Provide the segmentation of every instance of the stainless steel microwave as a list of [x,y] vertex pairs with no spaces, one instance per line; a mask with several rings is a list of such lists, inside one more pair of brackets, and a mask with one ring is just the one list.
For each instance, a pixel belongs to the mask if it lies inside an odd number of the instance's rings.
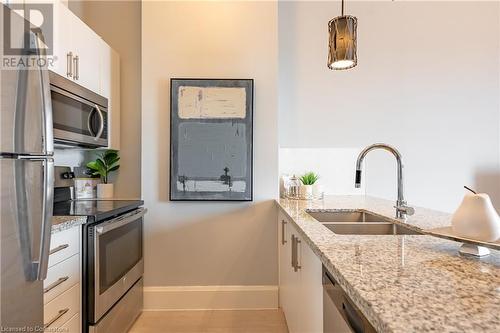
[[69,146],[76,146],[90,148],[108,147],[108,100],[104,97],[73,82],[49,70],[53,117],[53,122],[54,142],[56,145]]

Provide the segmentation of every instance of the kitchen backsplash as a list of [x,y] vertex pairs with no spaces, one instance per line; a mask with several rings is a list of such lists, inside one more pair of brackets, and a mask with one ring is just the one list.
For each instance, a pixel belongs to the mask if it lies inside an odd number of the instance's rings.
[[323,188],[324,194],[344,194],[348,195],[361,194],[365,193],[364,185],[358,190],[354,186],[356,160],[360,150],[359,148],[279,148],[279,169],[280,175],[286,174],[293,175],[300,175],[308,171],[312,171],[320,175],[319,183]]

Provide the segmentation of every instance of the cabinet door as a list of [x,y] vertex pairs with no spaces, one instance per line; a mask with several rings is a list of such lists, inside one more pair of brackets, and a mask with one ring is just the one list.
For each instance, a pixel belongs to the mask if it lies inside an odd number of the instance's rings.
[[282,213],[280,212],[278,222],[278,233],[279,237],[278,241],[279,253],[279,302],[287,320],[290,315],[290,295],[291,269],[291,243],[289,230],[290,226],[289,223]]
[[100,86],[100,94],[107,98],[108,98],[108,148],[120,150],[120,56],[103,40],[101,40],[101,63]]
[[52,57],[53,61],[49,62],[49,69],[66,78],[72,79],[72,60],[70,55],[71,49],[71,18],[74,14],[62,3],[58,0],[53,0],[53,53]]
[[300,301],[301,328],[301,332],[306,333],[323,333],[323,298],[322,275],[322,264],[320,260],[304,240],[302,240],[298,247],[299,257],[299,263],[301,267],[300,272],[300,294],[301,303]]
[[101,65],[100,63],[101,55],[101,38],[75,15],[71,15],[70,19],[71,21],[70,27],[71,31],[72,46],[71,49],[73,53],[73,78],[77,83],[94,92],[99,92],[99,85]]
[[[280,306],[284,313],[290,333],[323,333],[323,298],[322,275],[322,265],[321,261],[302,238],[289,220],[280,211],[278,223],[279,269],[279,296]],[[296,271],[292,265],[292,256],[294,237],[296,239],[295,252],[298,269]]]
[[288,327],[288,331],[291,333],[302,333],[300,324],[301,320],[300,307],[301,309],[301,302],[299,288],[300,290],[300,277],[299,270],[295,271],[295,269],[292,265],[293,247],[293,240],[298,234],[295,228],[290,221],[287,221],[285,232],[286,236],[287,247],[284,256],[284,266],[283,270],[285,275],[283,297],[284,295],[284,302],[282,306]]

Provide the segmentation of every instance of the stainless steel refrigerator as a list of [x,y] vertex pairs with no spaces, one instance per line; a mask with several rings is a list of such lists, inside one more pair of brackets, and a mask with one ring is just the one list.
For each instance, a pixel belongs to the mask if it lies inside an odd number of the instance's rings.
[[[48,72],[46,67],[7,66],[3,60],[1,70],[0,155],[1,210],[0,247],[1,280],[0,285],[0,331],[38,332],[43,330],[43,281],[47,272],[53,204],[53,151],[52,112]],[[17,43],[24,38],[29,38],[21,53],[23,58],[37,60],[40,65],[45,59],[43,44],[43,35],[40,30],[29,26],[21,17],[4,5],[0,5],[2,9],[0,27],[1,44],[4,52],[6,43]],[[9,14],[9,26],[4,22]],[[14,59],[2,52],[2,57]]]

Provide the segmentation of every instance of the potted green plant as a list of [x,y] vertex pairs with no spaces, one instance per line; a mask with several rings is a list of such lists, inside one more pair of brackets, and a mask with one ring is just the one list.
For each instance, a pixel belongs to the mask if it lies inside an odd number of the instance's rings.
[[95,161],[88,162],[86,166],[92,171],[92,175],[96,176],[100,176],[102,183],[97,185],[97,198],[112,198],[114,194],[114,187],[112,183],[109,183],[109,174],[119,169],[120,166],[119,163],[120,158],[117,150],[107,150],[102,153],[98,157]]
[[302,184],[301,189],[300,191],[302,196],[309,199],[313,197],[313,187],[319,178],[319,176],[313,172],[307,172],[299,178]]

